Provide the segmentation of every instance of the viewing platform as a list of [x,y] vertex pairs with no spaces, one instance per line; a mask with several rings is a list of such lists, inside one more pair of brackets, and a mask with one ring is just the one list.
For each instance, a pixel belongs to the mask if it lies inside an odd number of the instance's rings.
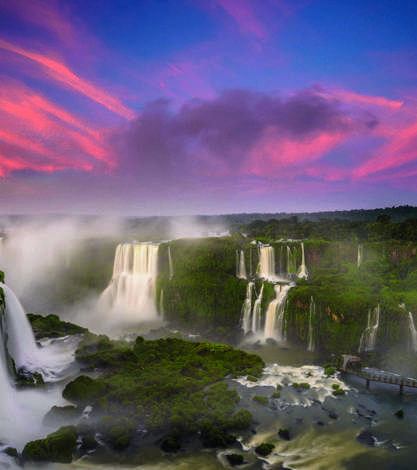
[[366,368],[362,368],[361,363],[361,358],[357,356],[347,355],[342,355],[343,359],[343,363],[339,370],[343,373],[348,373],[364,379],[366,380],[366,388],[369,389],[370,383],[371,381],[384,383],[388,384],[397,385],[400,387],[400,394],[403,394],[403,387],[417,388],[417,379],[404,377],[397,374],[376,369]]

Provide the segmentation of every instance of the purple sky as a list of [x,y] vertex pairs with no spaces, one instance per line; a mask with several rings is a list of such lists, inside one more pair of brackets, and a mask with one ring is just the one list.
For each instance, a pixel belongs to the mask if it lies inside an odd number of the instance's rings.
[[323,0],[30,0],[0,0],[0,213],[88,213],[134,215],[302,211],[381,207],[417,203],[417,1]]

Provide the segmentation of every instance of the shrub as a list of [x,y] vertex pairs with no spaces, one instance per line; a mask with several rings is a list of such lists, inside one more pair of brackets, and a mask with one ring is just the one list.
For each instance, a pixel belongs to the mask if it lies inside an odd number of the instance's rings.
[[255,452],[260,455],[262,456],[266,456],[270,454],[273,450],[275,447],[276,446],[270,443],[261,443],[260,445],[255,448]]

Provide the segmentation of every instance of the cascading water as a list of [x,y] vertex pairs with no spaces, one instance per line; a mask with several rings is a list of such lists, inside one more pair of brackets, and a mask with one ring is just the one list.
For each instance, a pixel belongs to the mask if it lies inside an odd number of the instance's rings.
[[158,245],[153,243],[125,243],[118,245],[116,250],[112,280],[101,296],[101,301],[107,303],[113,310],[133,312],[137,314],[139,319],[144,319],[151,320],[157,318],[157,312],[155,302],[155,284],[157,275]]
[[311,297],[309,311],[309,323],[308,327],[307,350],[313,352],[315,349],[314,335],[313,320],[316,316],[316,306],[313,297]]
[[374,309],[370,309],[368,313],[367,326],[361,335],[359,347],[358,351],[363,352],[372,350],[375,348],[378,326],[379,328],[380,308],[380,304]]
[[251,329],[251,323],[252,301],[252,295],[254,283],[250,281],[247,285],[246,293],[246,297],[242,307],[242,330],[243,328],[245,334],[249,332]]
[[274,248],[271,246],[259,246],[259,262],[258,273],[259,277],[267,280],[274,281],[278,279],[275,272],[275,257]]
[[252,320],[252,324],[251,328],[252,332],[256,334],[260,329],[261,325],[261,305],[264,287],[264,284],[262,284],[259,294],[256,300],[255,301],[253,308]]
[[361,244],[358,245],[357,262],[357,267],[360,268],[362,262],[363,256],[363,245]]
[[246,267],[245,264],[244,252],[245,251],[241,250],[240,251],[236,251],[236,276],[240,279],[247,279]]
[[44,380],[50,382],[60,380],[67,365],[70,358],[67,354],[63,354],[57,352],[52,356],[42,348],[39,348],[36,343],[33,331],[21,304],[13,291],[4,283],[0,283],[0,288],[4,290],[5,304],[4,316],[2,324],[2,338],[4,359],[6,360],[7,353],[13,360],[15,365],[16,371],[20,369],[32,372],[38,372],[42,374]]
[[408,312],[409,325],[410,343],[410,347],[411,351],[416,352],[417,350],[417,333],[414,322],[413,314],[410,312]]
[[296,253],[295,246],[292,251],[291,248],[288,244],[287,247],[287,275],[289,275],[296,274],[297,270],[296,255],[295,251]]
[[163,316],[165,312],[164,311],[164,289],[161,289],[161,292],[159,296],[159,314]]
[[172,280],[174,276],[173,262],[171,252],[169,244],[168,247],[168,253],[169,271],[169,280]]
[[306,268],[305,260],[304,243],[302,242],[301,241],[302,259],[301,264],[298,275],[298,278],[302,278],[307,279],[308,275],[307,266]]
[[284,324],[285,306],[285,302],[288,292],[292,286],[288,285],[274,285],[276,295],[275,299],[270,302],[265,316],[264,339],[270,338],[274,338],[280,341],[285,340]]

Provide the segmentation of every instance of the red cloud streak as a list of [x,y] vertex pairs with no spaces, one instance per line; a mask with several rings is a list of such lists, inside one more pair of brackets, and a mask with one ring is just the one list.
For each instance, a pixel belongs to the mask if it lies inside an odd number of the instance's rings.
[[134,119],[135,113],[122,104],[120,101],[99,89],[90,83],[80,78],[74,73],[64,64],[41,54],[28,51],[20,47],[0,39],[0,48],[18,54],[31,60],[43,67],[48,76],[99,103],[111,111],[127,119]]
[[115,158],[105,139],[104,132],[93,128],[78,117],[51,102],[41,95],[36,93],[18,82],[4,83],[0,90],[0,176],[7,176],[13,171],[26,169],[51,172],[67,169],[73,169],[88,171],[101,167],[106,171],[115,167]]

